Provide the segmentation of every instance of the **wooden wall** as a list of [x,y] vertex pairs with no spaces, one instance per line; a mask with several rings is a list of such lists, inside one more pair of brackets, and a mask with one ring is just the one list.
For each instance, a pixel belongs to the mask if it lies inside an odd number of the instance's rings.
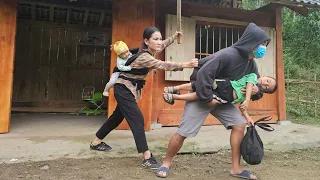
[[[89,28],[85,29],[81,29],[76,26],[58,26],[48,23],[29,23],[19,22],[17,32],[15,65],[13,89],[13,106],[31,106],[57,108],[62,107],[67,109],[71,107],[70,111],[83,107],[80,101],[82,90],[85,86],[94,86],[98,92],[102,92],[105,84],[108,80],[109,76],[110,53],[109,46],[111,39],[111,29],[104,29],[97,31]],[[104,37],[103,40],[107,45],[103,46],[87,44],[87,39],[90,38],[90,33],[97,33]]]
[[[251,12],[243,10],[220,7],[216,6],[182,2],[182,16],[188,17],[195,16],[208,17],[232,20],[240,21],[253,22],[260,26],[271,27],[275,28],[275,14],[264,12]],[[153,107],[152,122],[158,122],[166,126],[174,126],[179,125],[183,111],[184,103],[182,102],[177,102],[173,105],[170,105],[164,102],[161,95],[165,86],[171,86],[184,83],[186,82],[179,82],[165,81],[165,72],[161,71],[157,71],[157,75],[154,80],[153,99]],[[272,113],[273,117],[272,123],[278,121],[278,110],[277,93],[273,94],[274,95],[264,94],[263,98],[258,101],[251,102],[249,112],[253,117],[254,120]],[[176,6],[175,1],[167,0],[167,3],[163,3],[163,1],[157,0],[156,5],[157,9],[156,14],[156,26],[160,28],[162,34],[165,34],[165,14],[176,14]],[[220,124],[220,122],[212,116],[208,116],[205,124]],[[165,53],[161,53],[159,59],[165,60]]]
[[[148,27],[154,26],[155,16],[155,0],[131,0],[130,3],[126,0],[119,0],[113,1],[112,5],[113,9],[112,40],[113,43],[120,40],[126,42],[129,47],[138,47],[141,45],[142,41],[143,30]],[[146,84],[143,89],[143,99],[137,102],[144,116],[145,122],[145,129],[148,130],[150,129],[151,118],[152,112],[152,88],[154,90],[153,71],[149,73],[146,79]],[[108,109],[109,117],[114,110],[116,106],[116,102],[113,95],[110,94]],[[113,51],[111,57],[111,74],[113,69],[116,64],[116,55]],[[129,129],[128,125],[125,121],[116,128],[118,129]],[[113,92],[113,88],[111,92]]]
[[17,4],[18,4],[17,0],[9,0],[11,1],[4,0],[0,0],[0,85],[1,83],[0,90],[0,133],[4,133],[8,132],[10,124],[11,96],[12,92],[13,70],[15,45],[16,25],[17,9]]

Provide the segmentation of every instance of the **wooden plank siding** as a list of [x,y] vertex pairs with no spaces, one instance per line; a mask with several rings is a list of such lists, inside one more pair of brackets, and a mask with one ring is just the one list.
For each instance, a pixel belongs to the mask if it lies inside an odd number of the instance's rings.
[[[183,41],[183,43],[179,44],[175,41],[170,47],[165,50],[166,57],[166,61],[179,62],[185,62],[195,57],[195,53],[194,53],[196,45],[195,42],[196,42],[195,35],[196,20],[192,18],[182,17]],[[190,69],[185,69],[182,71],[166,71],[165,75],[165,79],[167,80],[174,81],[189,81],[190,78],[189,78],[193,71],[193,69],[189,68]],[[176,32],[177,28],[177,16],[173,15],[166,15],[166,22],[167,20],[165,36],[163,37],[167,38],[171,36]]]
[[[216,6],[193,3],[188,3],[184,2],[182,5],[182,16],[189,17],[198,16],[212,18],[233,20],[234,21],[239,21],[254,22],[260,26],[275,28],[275,15],[271,13],[259,14],[262,12],[251,12],[239,9],[225,8]],[[153,94],[154,97],[152,103],[154,107],[153,109],[152,120],[153,123],[160,123],[165,126],[175,126],[179,125],[183,113],[184,101],[176,101],[174,105],[170,105],[164,102],[161,95],[165,86],[172,86],[185,83],[186,82],[172,81],[165,81],[165,72],[161,71],[157,71],[157,75],[153,82],[157,84],[154,85]],[[272,95],[266,94],[265,93],[263,98],[258,101],[254,101],[250,103],[249,113],[255,121],[256,120],[267,115],[273,115],[272,123],[275,123],[278,119],[277,93]],[[173,1],[169,0],[167,4],[157,0],[156,5],[157,9],[156,14],[156,26],[160,28],[160,30],[164,35],[165,31],[165,20],[166,14],[171,14],[175,15],[175,9],[176,7]],[[217,119],[209,115],[205,122],[205,125],[222,124]],[[159,59],[165,60],[165,53],[159,54]]]
[[[39,107],[54,106],[51,108],[68,107],[74,107],[74,109],[84,107],[80,102],[82,90],[85,86],[94,86],[97,91],[102,92],[105,84],[109,79],[109,74],[110,54],[109,45],[99,46],[81,43],[86,41],[87,34],[95,32],[88,28],[87,30],[81,29],[54,26],[49,23],[29,23],[20,22],[17,29],[16,50],[15,66],[12,101],[13,99],[13,108],[21,106],[41,106]],[[102,34],[106,37],[104,40],[106,44],[110,44],[111,40],[111,34],[110,29],[107,31],[97,32]]]
[[10,117],[11,101],[13,76],[14,64],[15,39],[16,33],[16,29],[17,7],[18,1],[16,0],[6,1],[8,0],[0,0],[0,85],[1,83],[0,90],[0,133],[5,133],[9,131],[10,123]]
[[[115,42],[121,40],[125,42],[130,48],[135,47],[140,47],[143,39],[142,37],[144,29],[151,26],[154,26],[155,16],[155,0],[131,0],[129,4],[127,0],[118,0],[113,2],[112,6],[113,10],[112,38],[112,42]],[[153,89],[158,89],[154,85],[154,71],[150,71],[146,79],[146,84],[143,89],[142,100],[138,101],[138,104],[144,117],[145,125],[145,130],[150,130],[151,119],[153,106],[152,102],[153,96],[152,98]],[[113,95],[113,87],[110,92],[109,102],[108,109],[108,113],[110,116],[116,107],[116,102]],[[111,54],[111,73],[116,64],[116,55],[113,51]],[[126,121],[123,121],[116,129],[130,129]]]

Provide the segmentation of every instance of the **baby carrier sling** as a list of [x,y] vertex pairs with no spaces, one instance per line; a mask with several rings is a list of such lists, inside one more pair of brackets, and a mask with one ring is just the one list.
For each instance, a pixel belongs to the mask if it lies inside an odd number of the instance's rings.
[[[147,51],[143,50],[141,50],[138,48],[132,48],[129,50],[133,55],[127,61],[125,65],[128,66],[133,62],[135,61],[137,57],[138,57],[143,53],[149,53],[151,56],[151,53]],[[135,75],[147,75],[149,71],[149,69],[148,68],[144,68],[140,69],[133,68],[129,71],[120,71],[116,66],[113,71],[114,72],[124,72]],[[145,80],[140,80],[134,79],[124,76],[120,74],[119,78],[121,78],[127,80],[129,80],[135,87],[137,84],[137,90],[141,90],[145,84]]]

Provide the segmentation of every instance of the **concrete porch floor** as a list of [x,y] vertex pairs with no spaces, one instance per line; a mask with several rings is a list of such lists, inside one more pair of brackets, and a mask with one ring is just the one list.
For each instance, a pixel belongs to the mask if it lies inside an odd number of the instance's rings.
[[[11,125],[10,132],[6,134],[0,134],[0,141],[1,145],[0,156],[0,163],[48,160],[64,157],[69,158],[86,158],[96,156],[113,157],[134,156],[138,156],[135,146],[131,131],[117,130],[112,132],[103,140],[108,144],[113,147],[113,152],[101,152],[89,150],[89,143],[93,140],[95,133],[106,119],[106,116],[83,116],[59,114],[13,114],[11,120]],[[266,150],[287,150],[295,148],[299,148],[320,147],[320,127],[318,126],[292,124],[290,125],[271,125],[275,128],[275,132],[267,132],[257,128]],[[230,131],[225,130],[223,126],[203,126],[197,137],[186,140],[181,152],[186,153],[216,152],[222,149],[229,149],[229,137]],[[164,127],[159,129],[148,131],[147,136],[149,148],[154,154],[161,155],[165,153],[168,142],[172,134],[176,131],[176,127]]]

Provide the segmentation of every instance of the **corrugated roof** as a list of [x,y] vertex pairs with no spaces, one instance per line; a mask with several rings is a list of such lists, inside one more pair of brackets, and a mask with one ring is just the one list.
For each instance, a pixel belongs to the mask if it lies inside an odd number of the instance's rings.
[[295,2],[308,4],[313,5],[320,5],[320,0],[291,0],[289,1]]
[[320,0],[268,0],[271,2],[278,3],[276,2],[287,4],[295,4],[300,5],[298,4],[308,7],[308,6],[311,7],[320,7]]

